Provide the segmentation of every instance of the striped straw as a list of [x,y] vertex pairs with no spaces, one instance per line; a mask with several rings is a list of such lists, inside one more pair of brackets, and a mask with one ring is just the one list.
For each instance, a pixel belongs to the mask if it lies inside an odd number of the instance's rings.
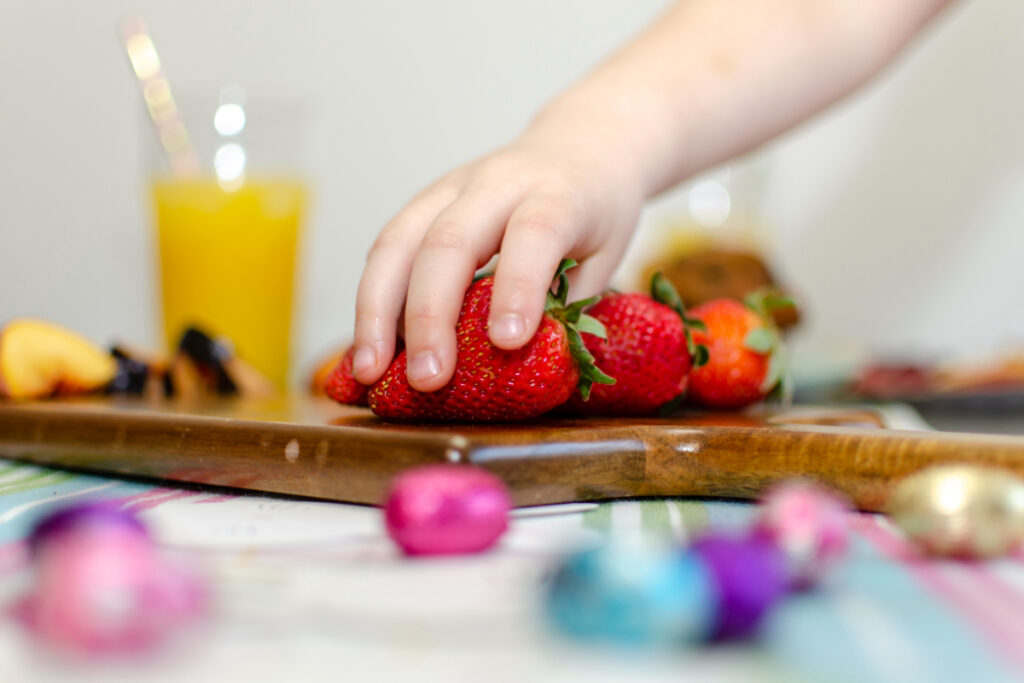
[[151,120],[161,146],[168,159],[172,173],[178,175],[192,175],[199,171],[199,162],[173,96],[151,37],[142,18],[137,16],[126,16],[120,23],[121,39],[138,82]]

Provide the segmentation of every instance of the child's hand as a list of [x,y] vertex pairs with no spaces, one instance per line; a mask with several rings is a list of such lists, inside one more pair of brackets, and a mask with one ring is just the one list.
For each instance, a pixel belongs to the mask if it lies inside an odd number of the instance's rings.
[[409,359],[408,378],[413,387],[424,392],[439,389],[451,379],[456,359],[455,327],[463,298],[476,270],[499,252],[490,320],[490,338],[496,346],[507,349],[519,348],[533,336],[542,316],[547,292],[560,259],[569,256],[582,264],[573,271],[571,295],[578,300],[603,289],[622,256],[637,219],[643,193],[628,181],[608,151],[585,149],[562,142],[572,134],[553,142],[530,136],[447,175],[420,194],[383,229],[372,248],[359,286],[356,315],[354,373],[361,382],[372,383],[384,373],[394,353],[399,317],[404,314],[404,336]]
[[819,0],[689,0],[673,5],[657,23],[545,109],[523,137],[510,146],[450,174],[418,196],[384,228],[369,255],[357,298],[354,373],[365,384],[378,380],[393,357],[399,317],[404,312],[409,381],[414,388],[428,392],[442,387],[453,375],[456,347],[454,331],[463,296],[476,269],[500,251],[490,319],[490,338],[499,348],[517,349],[532,337],[541,317],[547,288],[562,257],[572,257],[583,264],[571,274],[573,298],[584,298],[602,290],[625,249],[642,201],[692,174],[746,151],[793,125],[850,91],[881,66],[949,0],[826,2]]

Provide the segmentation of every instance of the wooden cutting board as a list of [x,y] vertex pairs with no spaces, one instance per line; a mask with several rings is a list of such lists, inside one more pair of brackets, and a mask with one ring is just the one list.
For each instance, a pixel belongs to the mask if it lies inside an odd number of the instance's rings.
[[472,463],[491,470],[506,481],[518,506],[642,496],[700,496],[754,498],[773,482],[795,476],[813,477],[845,493],[860,509],[879,510],[896,479],[925,466],[953,461],[1003,466],[1024,476],[1024,438],[887,430],[873,411],[805,409],[757,416],[730,414],[684,414],[673,418],[554,420],[504,425],[387,424],[363,409],[341,407],[325,400],[295,398],[270,402],[227,401],[194,405],[101,399],[31,403],[0,403],[0,456],[45,465],[370,504],[381,503],[391,476],[413,465],[439,462]]

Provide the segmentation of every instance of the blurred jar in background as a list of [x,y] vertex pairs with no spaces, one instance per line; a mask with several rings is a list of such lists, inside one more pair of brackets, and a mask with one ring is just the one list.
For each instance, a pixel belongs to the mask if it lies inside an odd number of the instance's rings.
[[[699,177],[686,185],[673,198],[657,230],[648,259],[641,271],[640,288],[644,290],[654,272],[661,271],[676,287],[687,306],[695,306],[714,298],[729,297],[740,299],[751,292],[764,287],[782,289],[768,263],[769,238],[761,213],[769,167],[766,157],[754,156]],[[794,306],[773,311],[777,324],[784,327],[794,325],[800,316]]]
[[281,96],[253,96],[238,85],[186,89],[177,94],[178,108],[195,157],[195,167],[186,172],[173,168],[155,144],[150,166],[155,222],[163,332],[168,350],[173,350],[186,327],[194,326],[231,342],[237,355],[267,376],[281,390],[288,382],[296,290],[296,261],[308,197],[307,185],[300,173],[302,114],[298,101]]

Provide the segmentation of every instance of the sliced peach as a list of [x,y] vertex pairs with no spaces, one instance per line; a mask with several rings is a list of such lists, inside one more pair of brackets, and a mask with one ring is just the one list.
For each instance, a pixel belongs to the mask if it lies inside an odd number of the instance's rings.
[[0,329],[0,396],[23,399],[33,399],[90,392],[103,388],[111,381],[116,371],[116,361],[111,355],[75,332],[43,320],[20,318],[10,321]]

